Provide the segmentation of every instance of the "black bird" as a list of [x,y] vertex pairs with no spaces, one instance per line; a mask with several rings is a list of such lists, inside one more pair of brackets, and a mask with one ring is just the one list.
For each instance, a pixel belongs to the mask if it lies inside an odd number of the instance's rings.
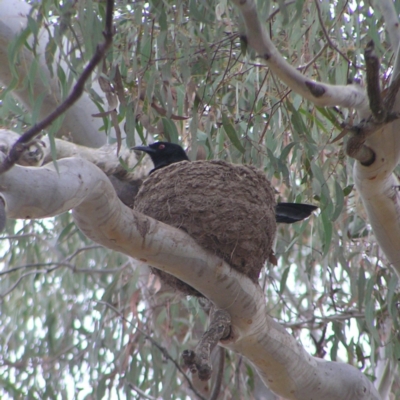
[[[179,145],[167,142],[156,142],[147,146],[137,146],[131,149],[141,151],[147,153],[151,158],[155,168],[150,171],[150,174],[156,170],[177,162],[186,161],[190,161],[184,149]],[[277,203],[276,208],[276,222],[281,223],[292,223],[300,221],[310,216],[311,213],[319,207],[317,207],[312,205],[299,203]]]

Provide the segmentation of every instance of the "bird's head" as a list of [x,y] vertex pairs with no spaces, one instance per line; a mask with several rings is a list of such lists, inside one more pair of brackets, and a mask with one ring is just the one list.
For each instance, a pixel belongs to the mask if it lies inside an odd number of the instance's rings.
[[177,162],[184,161],[190,161],[184,150],[181,146],[173,143],[165,142],[156,142],[147,146],[136,146],[131,149],[135,150],[142,151],[146,153],[150,156],[155,167],[150,173],[156,170]]

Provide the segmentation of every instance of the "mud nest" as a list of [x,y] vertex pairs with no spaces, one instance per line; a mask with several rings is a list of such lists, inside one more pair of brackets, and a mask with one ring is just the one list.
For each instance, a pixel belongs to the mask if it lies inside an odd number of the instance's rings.
[[[251,166],[235,165],[220,161],[202,161],[190,162],[182,161],[155,171],[145,180],[135,200],[135,209],[157,220],[181,229],[188,233],[200,246],[214,253],[231,265],[235,269],[256,282],[263,264],[272,252],[272,245],[276,231],[274,190],[262,172]],[[176,278],[160,270],[153,269],[153,272],[169,285],[185,294],[201,296],[198,291]]]

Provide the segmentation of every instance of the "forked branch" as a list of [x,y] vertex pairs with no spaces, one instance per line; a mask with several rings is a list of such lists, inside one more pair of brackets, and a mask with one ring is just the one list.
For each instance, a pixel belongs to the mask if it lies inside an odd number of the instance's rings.
[[362,165],[367,166],[372,165],[375,160],[376,156],[373,150],[364,144],[367,138],[375,134],[382,129],[388,124],[399,118],[399,114],[393,111],[394,102],[400,87],[400,73],[395,77],[388,89],[382,92],[380,86],[380,62],[374,50],[374,44],[371,40],[367,45],[364,53],[366,62],[367,90],[369,100],[371,115],[367,120],[362,121],[358,125],[346,127],[339,137],[343,137],[347,132],[352,133],[347,143],[346,151],[349,156],[358,160]]

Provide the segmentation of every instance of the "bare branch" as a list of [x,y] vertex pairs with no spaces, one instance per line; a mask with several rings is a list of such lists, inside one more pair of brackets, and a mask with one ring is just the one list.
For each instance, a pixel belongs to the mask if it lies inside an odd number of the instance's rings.
[[141,398],[149,400],[157,400],[157,398],[148,395],[139,388],[131,383],[130,381],[128,384],[128,385],[131,389],[137,393],[140,397]]
[[326,43],[320,50],[307,64],[298,66],[296,69],[299,71],[305,70],[315,62],[323,53],[328,47],[328,46]]
[[[320,22],[320,26],[324,34],[324,35],[329,47],[336,51],[338,53],[351,65],[354,63],[334,44],[330,38],[328,31],[326,30],[318,0],[315,0],[314,3],[316,7],[319,21]],[[356,66],[354,66],[358,68],[360,67]]]
[[383,107],[383,103],[381,95],[380,80],[380,62],[378,57],[375,52],[374,48],[374,44],[372,39],[367,45],[364,51],[365,60],[366,66],[367,86],[367,90],[369,101],[370,108],[373,117],[376,122],[383,122],[386,118],[387,113]]
[[213,310],[211,317],[210,326],[204,334],[196,347],[195,351],[189,350],[185,350],[182,355],[185,365],[191,370],[192,374],[198,373],[200,380],[210,380],[212,371],[211,353],[220,340],[228,338],[230,333],[231,319],[230,314],[223,310]]

